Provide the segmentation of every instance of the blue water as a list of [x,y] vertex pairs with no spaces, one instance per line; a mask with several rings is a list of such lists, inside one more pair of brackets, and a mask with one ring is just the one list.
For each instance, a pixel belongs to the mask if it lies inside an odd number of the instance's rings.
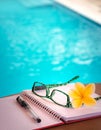
[[9,2],[5,0],[2,2],[0,2],[0,97],[20,92],[24,89],[31,89],[32,85],[34,81],[40,81],[44,83],[61,83],[66,81],[70,79],[74,76],[79,74],[80,78],[76,80],[84,83],[96,82],[95,83],[101,82],[101,75],[100,77],[101,69],[101,26],[75,13],[70,10],[60,6],[56,4],[36,7],[29,7],[25,6],[17,0]]

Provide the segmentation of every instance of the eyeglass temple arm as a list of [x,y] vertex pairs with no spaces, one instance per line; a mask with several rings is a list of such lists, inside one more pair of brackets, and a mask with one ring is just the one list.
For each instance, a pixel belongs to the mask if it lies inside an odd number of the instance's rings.
[[99,97],[93,98],[97,101],[101,99],[101,96]]
[[52,87],[65,85],[69,83],[70,83],[80,77],[78,76],[76,76],[74,77],[68,81],[64,83],[58,84],[48,84],[45,86],[49,87]]

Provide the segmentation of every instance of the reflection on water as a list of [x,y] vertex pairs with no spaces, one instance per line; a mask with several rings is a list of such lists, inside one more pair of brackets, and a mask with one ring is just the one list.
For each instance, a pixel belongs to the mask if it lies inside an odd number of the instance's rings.
[[[0,53],[1,60],[0,67],[0,73],[2,74],[0,77],[0,84],[1,88],[5,88],[0,90],[0,95],[4,95],[20,91],[26,88],[31,88],[34,81],[41,81],[45,83],[56,83],[63,82],[71,78],[76,75],[80,75],[81,77],[78,81],[89,82],[100,82],[101,80],[100,74],[101,70],[101,43],[100,45],[101,39],[100,35],[101,33],[101,27],[73,13],[68,10],[63,10],[59,7],[45,6],[47,7],[41,8],[29,9],[25,8],[17,12],[1,12],[3,13],[0,17],[0,46],[1,44]],[[3,94],[3,93],[7,88],[8,92]]]

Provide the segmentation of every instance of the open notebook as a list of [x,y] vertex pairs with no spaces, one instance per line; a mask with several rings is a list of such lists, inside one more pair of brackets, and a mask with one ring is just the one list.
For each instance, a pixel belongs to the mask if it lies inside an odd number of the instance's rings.
[[[9,128],[11,130],[32,130],[44,129],[55,126],[61,125],[65,123],[71,123],[75,122],[89,119],[97,117],[101,117],[101,100],[97,101],[97,103],[95,106],[89,107],[83,107],[75,109],[71,108],[67,108],[57,105],[53,102],[50,100],[45,98],[41,98],[35,95],[30,91],[32,90],[25,90],[20,94],[26,102],[30,104],[30,105],[33,109],[40,117],[42,121],[40,122],[42,123],[37,123],[29,116],[28,115],[27,111],[23,108],[16,102],[16,97],[19,95],[15,95],[13,96],[0,99],[0,116],[3,118],[0,118],[0,125],[1,129],[6,130]],[[67,93],[74,85],[75,84],[68,84],[67,86],[57,87],[57,89],[61,90]],[[64,100],[58,96],[58,94],[57,99],[59,98],[60,102],[61,102]],[[40,90],[40,93],[44,93],[45,90]],[[100,95],[95,94],[92,96],[97,97]],[[64,121],[63,123],[62,119],[61,121],[62,118]],[[6,126],[5,124],[6,122]]]

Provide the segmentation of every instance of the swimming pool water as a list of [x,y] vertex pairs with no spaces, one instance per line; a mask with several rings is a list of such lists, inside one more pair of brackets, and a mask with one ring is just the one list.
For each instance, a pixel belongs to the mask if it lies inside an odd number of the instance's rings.
[[75,13],[70,10],[60,6],[56,4],[44,6],[34,7],[29,8],[25,6],[18,1],[14,1],[11,3],[4,2],[0,3],[0,97],[20,92],[24,89],[31,89],[32,85],[34,81],[40,81],[44,83],[59,83],[64,82],[70,79],[76,75],[80,75],[80,79],[76,80],[84,83],[94,82],[96,83],[101,82],[101,75],[100,77],[101,67],[101,26],[96,24],[93,22]]

